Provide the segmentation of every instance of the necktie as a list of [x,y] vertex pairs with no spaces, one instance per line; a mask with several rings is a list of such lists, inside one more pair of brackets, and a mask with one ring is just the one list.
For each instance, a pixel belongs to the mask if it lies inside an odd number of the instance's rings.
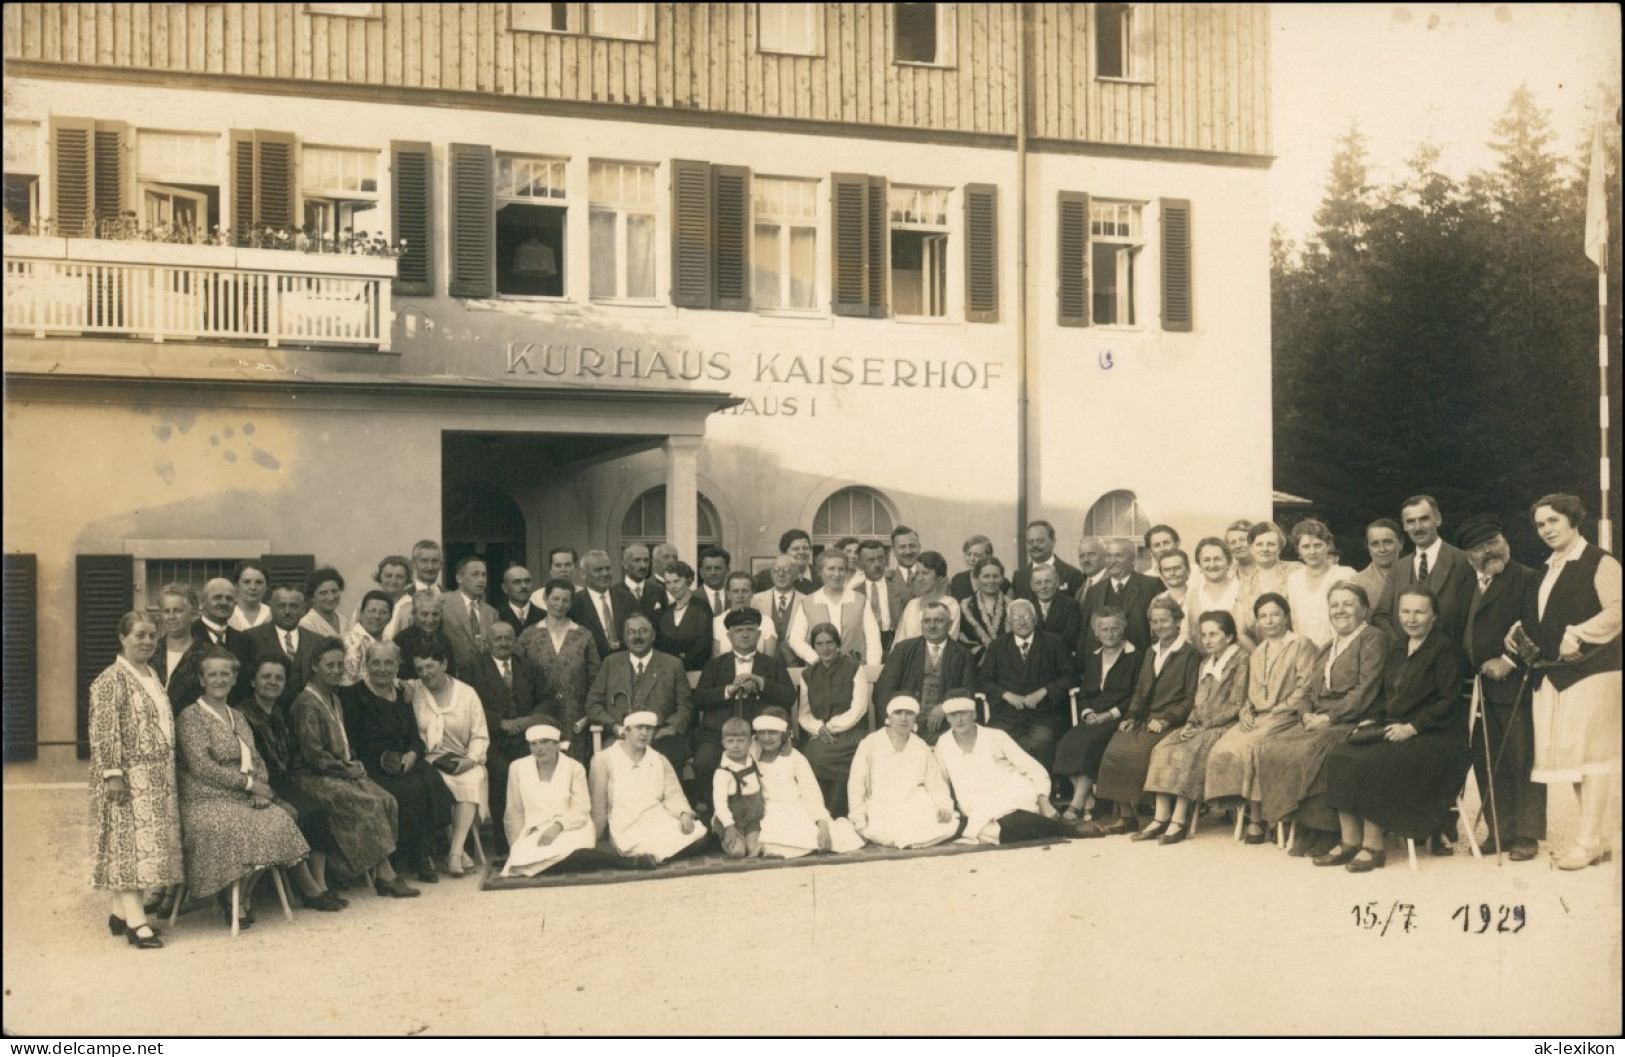
[[778,596],[776,608],[776,620],[782,623],[787,616],[789,604],[787,596],[782,594]]
[[1029,642],[1018,642],[1021,659],[1025,662],[1028,656],[1030,644]]
[[1040,602],[1040,615],[1041,621],[1046,620],[1050,607],[1051,602]]
[[641,601],[643,585],[641,582],[635,584],[632,588],[632,593],[635,599]]
[[1491,577],[1486,575],[1479,575],[1479,589],[1481,594],[1487,591],[1487,589],[1491,581]]
[[511,690],[512,684],[511,661],[505,660],[500,662],[501,673],[505,685]]
[[283,639],[285,651],[290,658],[296,657],[296,647],[294,641],[292,630],[286,630],[283,634]]
[[1425,584],[1428,578],[1429,572],[1429,565],[1427,551],[1419,551],[1419,559],[1417,577],[1417,582]]
[[870,607],[877,621],[881,619],[880,590],[879,582],[875,582],[870,585],[869,595],[870,597]]
[[639,658],[633,660],[634,680],[641,679],[646,663],[644,659]]
[[721,592],[713,589],[710,593],[711,599],[711,607],[714,613],[719,614],[723,612],[724,606]]
[[619,644],[614,631],[611,610],[606,593],[598,595],[599,616],[608,642],[611,648],[617,648]]
[[475,636],[479,636],[481,632],[480,622],[479,605],[478,601],[471,599],[468,604],[471,627]]

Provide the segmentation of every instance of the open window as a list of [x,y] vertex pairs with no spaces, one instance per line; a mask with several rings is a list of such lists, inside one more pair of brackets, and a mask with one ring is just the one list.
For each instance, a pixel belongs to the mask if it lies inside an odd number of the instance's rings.
[[897,3],[892,5],[893,13],[893,58],[896,63],[941,66],[954,65],[955,5],[950,3]]
[[565,3],[519,4],[509,4],[510,29],[515,31],[581,34],[617,39],[643,41],[652,40],[654,28],[653,5],[646,3]]
[[497,157],[495,186],[496,206],[496,274],[498,295],[557,297],[565,296],[566,224],[568,209],[565,158],[502,156]]
[[949,189],[892,185],[888,194],[890,229],[890,282],[893,313],[898,317],[944,317],[947,313],[948,211]]
[[138,220],[149,231],[164,233],[174,241],[197,241],[208,237],[220,223],[221,180],[219,151],[220,137],[216,134],[141,129],[136,133],[137,179],[139,197]]
[[1094,7],[1096,78],[1148,82],[1153,78],[1151,22],[1153,5],[1137,3],[1096,3]]
[[301,168],[304,229],[307,236],[336,242],[348,235],[383,235],[383,215],[379,210],[379,175],[380,155],[378,151],[326,146],[307,146],[303,147]]
[[26,231],[38,221],[40,213],[39,195],[41,166],[40,127],[38,122],[6,120],[4,124],[4,189],[5,231],[10,232]]
[[1141,224],[1143,207],[1138,203],[1093,199],[1090,205],[1090,275],[1092,279],[1092,318],[1096,325],[1135,326],[1139,324],[1137,307],[1138,266],[1144,243]]

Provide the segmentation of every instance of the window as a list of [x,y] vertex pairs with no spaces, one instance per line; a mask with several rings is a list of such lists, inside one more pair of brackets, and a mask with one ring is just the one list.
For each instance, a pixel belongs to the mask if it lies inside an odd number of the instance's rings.
[[1094,503],[1084,518],[1082,532],[1083,537],[1096,537],[1102,540],[1125,540],[1134,545],[1137,551],[1142,549],[1145,532],[1149,530],[1151,522],[1142,509],[1135,494],[1127,490],[1118,490],[1107,493]]
[[[757,5],[758,15],[758,50],[765,53],[818,56],[823,54],[823,5],[810,3],[762,3]],[[929,7],[933,5],[901,5]]]
[[949,189],[894,186],[888,192],[892,302],[897,317],[943,317],[946,313]]
[[898,3],[892,5],[894,24],[894,60],[899,63],[951,66],[954,61],[954,3]]
[[553,3],[549,4],[510,4],[510,28],[515,31],[569,33],[632,40],[653,40],[653,13],[651,4],[635,3],[586,4],[582,3]]
[[1136,260],[1144,244],[1141,229],[1141,205],[1133,203],[1095,200],[1090,204],[1090,272],[1093,279],[1091,308],[1094,323],[1101,325],[1136,326]]
[[[643,493],[631,504],[622,520],[620,546],[624,547],[633,543],[641,543],[651,547],[667,540],[666,509],[666,487],[659,486]],[[714,505],[702,494],[698,494],[696,503],[697,541],[699,549],[720,545],[719,520]]]
[[594,299],[653,299],[655,295],[655,165],[596,161],[589,166],[590,295]]
[[364,233],[375,233],[380,223],[377,212],[379,152],[375,151],[321,146],[304,146],[302,153],[302,185],[304,212],[304,227],[306,234],[336,241],[342,236],[359,230]]
[[816,545],[829,546],[846,536],[854,536],[861,540],[876,539],[888,542],[895,520],[890,505],[879,493],[864,487],[854,486],[838,490],[822,503],[815,514],[811,534]]
[[1152,50],[1150,28],[1151,4],[1099,3],[1095,5],[1096,78],[1148,81],[1152,78],[1151,63]]
[[498,156],[495,168],[497,293],[504,295],[564,297],[567,201],[565,160],[557,158]]
[[5,121],[4,126],[4,189],[5,231],[27,230],[39,218],[40,126],[37,122]]
[[809,180],[757,177],[752,181],[752,201],[754,217],[753,272],[753,304],[759,309],[788,309],[811,310],[816,308],[817,231],[817,181]]
[[380,5],[375,3],[306,3],[306,13],[340,17],[361,18],[381,18]]
[[149,130],[137,131],[137,178],[140,201],[139,222],[147,230],[172,232],[183,238],[202,238],[219,225],[220,212],[219,135]]

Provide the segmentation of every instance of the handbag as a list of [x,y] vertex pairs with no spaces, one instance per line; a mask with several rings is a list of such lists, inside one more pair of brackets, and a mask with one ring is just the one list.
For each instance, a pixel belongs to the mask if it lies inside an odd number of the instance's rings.
[[431,761],[434,767],[449,774],[455,774],[465,757],[455,754],[445,754]]
[[1375,724],[1353,728],[1348,738],[1349,743],[1353,745],[1367,745],[1386,740],[1386,727]]
[[381,754],[379,763],[381,771],[386,775],[398,776],[404,773],[403,754],[392,750],[386,750]]

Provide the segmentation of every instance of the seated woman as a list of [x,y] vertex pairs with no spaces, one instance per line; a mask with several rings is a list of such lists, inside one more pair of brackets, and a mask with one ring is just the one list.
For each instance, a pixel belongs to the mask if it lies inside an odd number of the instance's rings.
[[1260,741],[1298,723],[1298,716],[1309,691],[1318,650],[1313,643],[1293,633],[1290,606],[1282,596],[1270,592],[1260,597],[1254,606],[1259,641],[1249,660],[1245,696],[1236,725],[1229,728],[1209,753],[1204,791],[1207,801],[1244,800],[1248,821],[1246,843],[1263,844],[1266,838],[1259,801],[1245,799],[1244,792],[1254,786],[1255,749]]
[[1335,638],[1327,647],[1315,652],[1309,685],[1292,723],[1257,744],[1241,794],[1250,802],[1257,802],[1264,826],[1272,826],[1291,815],[1298,830],[1298,842],[1288,853],[1297,856],[1322,854],[1335,843],[1338,817],[1325,803],[1326,781],[1324,766],[1327,755],[1345,740],[1356,719],[1371,705],[1380,687],[1388,646],[1386,634],[1368,624],[1369,598],[1357,584],[1342,583],[1328,595],[1328,613]]
[[871,686],[857,660],[841,653],[841,637],[834,625],[826,622],[815,626],[809,634],[819,659],[804,670],[798,723],[807,736],[802,750],[816,777],[826,804],[835,815],[843,815],[847,807],[847,785],[853,758],[866,733],[862,725],[870,704]]
[[971,650],[974,659],[979,663],[987,648],[996,638],[1009,630],[1008,615],[1009,598],[1005,591],[1006,578],[1003,564],[997,557],[989,556],[977,561],[971,579],[976,590],[961,604],[958,639]]
[[419,881],[436,884],[439,880],[432,858],[437,843],[451,823],[455,800],[439,773],[427,761],[427,752],[409,699],[398,681],[400,650],[392,641],[370,643],[365,652],[365,680],[341,690],[345,726],[353,752],[365,767],[368,777],[394,797],[398,805],[397,858],[402,869],[415,866]]
[[642,859],[647,865],[665,861],[704,842],[707,830],[697,823],[695,814],[687,799],[671,762],[661,753],[649,751],[653,734],[660,721],[655,712],[641,711],[629,714],[624,721],[622,737],[591,758],[589,780],[595,836],[607,836],[612,847],[622,856]]
[[848,778],[849,821],[868,843],[895,848],[929,847],[954,838],[959,820],[950,790],[934,751],[913,731],[920,709],[919,700],[907,695],[896,695],[888,701],[886,726],[868,735],[858,746]]
[[1137,842],[1157,838],[1160,844],[1176,844],[1186,839],[1192,805],[1203,799],[1208,759],[1213,746],[1233,727],[1246,697],[1249,660],[1237,643],[1235,622],[1227,611],[1215,611],[1201,615],[1199,622],[1201,649],[1206,658],[1200,668],[1192,709],[1184,725],[1152,750],[1145,785],[1146,791],[1157,794],[1154,823],[1132,836]]
[[351,626],[351,620],[338,612],[346,582],[338,571],[330,567],[321,567],[316,569],[306,578],[306,595],[311,605],[299,622],[300,627],[322,637],[343,639]]
[[580,763],[560,753],[561,731],[550,722],[529,726],[524,735],[531,755],[513,761],[509,767],[504,822],[510,850],[501,876],[534,876],[577,852],[593,848],[597,839],[591,823],[591,802],[586,771]]
[[251,697],[237,707],[253,732],[256,746],[266,766],[269,784],[278,800],[291,806],[300,831],[311,848],[311,857],[290,871],[300,903],[307,908],[330,912],[342,910],[349,903],[329,888],[311,871],[310,862],[325,862],[326,856],[337,849],[325,805],[302,790],[291,773],[294,747],[284,714],[276,705],[286,686],[290,662],[284,655],[268,654],[255,660],[250,679]]
[[789,746],[789,715],[784,709],[770,705],[751,722],[758,749],[757,765],[764,801],[760,835],[760,853],[767,858],[797,858],[816,851],[842,853],[860,850],[863,842],[847,819],[832,819],[808,759]]
[[448,674],[452,654],[447,645],[428,641],[414,660],[417,680],[409,684],[412,703],[427,761],[436,768],[456,801],[448,834],[447,873],[458,878],[474,865],[463,849],[470,829],[488,815],[488,774],[484,765],[490,740],[482,704],[473,688]]
[[[1384,830],[1412,839],[1423,839],[1435,832],[1461,790],[1467,767],[1466,714],[1459,647],[1437,626],[1438,597],[1424,584],[1403,589],[1396,602],[1397,620],[1407,638],[1389,648],[1378,698],[1356,725],[1354,735],[1333,749],[1326,762],[1327,804],[1337,811],[1341,833],[1339,844],[1313,860],[1316,866],[1345,865],[1350,872],[1365,872],[1385,866]],[[1382,731],[1377,740],[1362,740],[1361,730]]]
[[[239,662],[226,648],[216,646],[209,649],[199,667],[204,696],[184,709],[176,720],[177,745],[182,765],[178,773],[180,814],[188,890],[193,897],[221,896],[235,882],[242,882],[238,926],[246,927],[254,922],[248,896],[262,871],[270,866],[290,866],[305,859],[310,850],[285,803],[271,810],[278,803],[247,721],[226,703],[236,681]],[[231,902],[218,899],[223,920],[232,924]]]
[[[376,870],[375,892],[394,898],[411,898],[420,893],[397,876],[389,859],[396,848],[398,805],[393,797],[369,778],[365,768],[352,751],[337,694],[344,667],[344,646],[338,639],[327,638],[317,644],[317,655],[305,687],[289,708],[289,723],[296,749],[292,768],[293,780],[300,790],[325,806],[335,845],[330,856],[336,870],[347,877],[359,877],[369,870]],[[325,861],[316,858],[312,867],[318,881],[325,883]]]
[[949,734],[939,738],[934,750],[961,812],[966,816],[964,837],[982,844],[1005,844],[1050,837],[1073,837],[1079,835],[1072,825],[1059,820],[1049,800],[1050,784],[1049,774],[1003,730],[977,725],[975,712],[976,706],[966,690],[953,690],[942,704],[950,725]]
[[346,650],[345,669],[342,686],[348,687],[360,682],[366,677],[366,647],[385,639],[384,631],[391,617],[393,604],[386,592],[375,590],[367,593],[358,609],[356,618],[342,638]]
[[1066,822],[1092,821],[1088,807],[1104,753],[1132,698],[1143,653],[1137,652],[1133,644],[1126,641],[1126,615],[1116,606],[1105,606],[1092,613],[1091,624],[1099,647],[1080,659],[1082,685],[1079,695],[1079,722],[1057,743],[1055,773],[1068,776],[1072,783],[1072,797],[1061,818]]
[[918,557],[911,586],[912,596],[900,614],[894,636],[894,643],[923,635],[921,619],[925,607],[934,602],[941,602],[949,611],[949,638],[958,639],[960,619],[960,603],[948,591],[951,582],[946,561],[940,553],[933,551],[924,551]]
[[1116,802],[1117,821],[1103,828],[1097,821],[1086,835],[1095,836],[1131,833],[1138,829],[1137,812],[1152,751],[1176,727],[1183,723],[1193,706],[1201,659],[1197,650],[1183,635],[1183,611],[1170,598],[1153,599],[1148,608],[1148,623],[1155,640],[1140,666],[1136,687],[1127,712],[1111,738],[1102,757],[1095,795]]
[[712,614],[707,603],[693,596],[695,579],[694,570],[685,562],[678,560],[669,565],[658,577],[665,589],[668,602],[656,619],[655,650],[681,659],[686,672],[702,671],[712,654]]

